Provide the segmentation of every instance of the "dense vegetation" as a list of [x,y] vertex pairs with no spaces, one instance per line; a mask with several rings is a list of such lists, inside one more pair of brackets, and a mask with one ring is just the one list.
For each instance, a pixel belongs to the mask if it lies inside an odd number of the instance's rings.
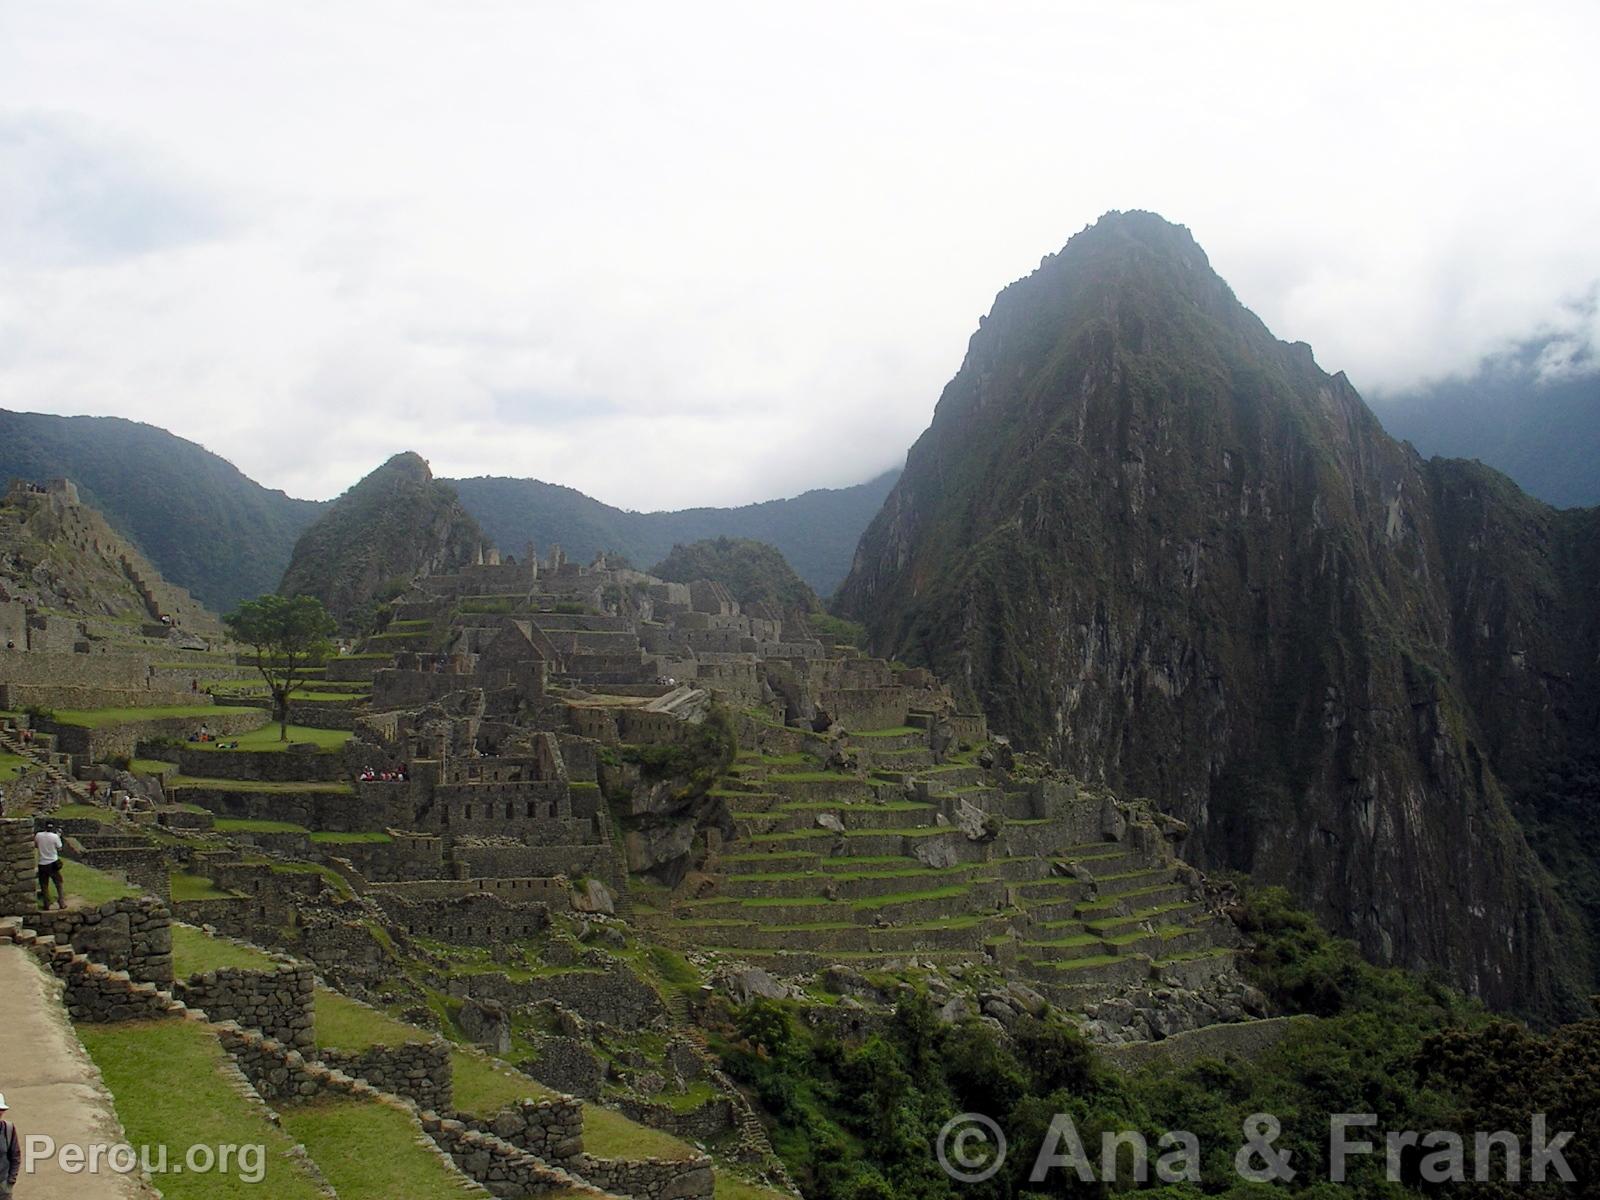
[[807,612],[821,609],[816,594],[793,570],[780,551],[768,544],[754,540],[720,537],[673,547],[668,555],[649,569],[649,573],[665,580],[685,583],[700,579],[712,580],[725,585],[741,605],[757,602],[766,602],[786,611],[796,609]]
[[[1551,1131],[1577,1130],[1569,1160],[1581,1180],[1600,1146],[1600,1021],[1581,1022],[1544,1037],[1497,1020],[1437,982],[1365,964],[1352,944],[1331,938],[1281,891],[1265,889],[1249,898],[1242,918],[1255,943],[1246,971],[1286,1011],[1316,1014],[1254,1063],[1209,1060],[1182,1069],[1156,1068],[1125,1076],[1103,1067],[1071,1027],[1050,1017],[1023,1020],[1010,1044],[976,1021],[941,1025],[925,995],[908,990],[887,1028],[861,1041],[840,1041],[822,1024],[799,1023],[788,1005],[760,999],[731,1015],[721,1033],[721,1049],[733,1073],[750,1086],[775,1121],[774,1141],[814,1200],[933,1200],[1100,1196],[1111,1190],[1058,1166],[1042,1183],[1028,1178],[1054,1113],[1068,1113],[1099,1176],[1101,1133],[1138,1130],[1151,1146],[1152,1197],[1254,1194],[1234,1170],[1247,1117],[1269,1112],[1283,1121],[1276,1147],[1291,1152],[1297,1176],[1286,1192],[1322,1199],[1422,1194],[1419,1154],[1403,1155],[1403,1187],[1387,1183],[1383,1151],[1352,1160],[1345,1185],[1330,1184],[1329,1119],[1335,1113],[1372,1113],[1380,1131],[1508,1129],[1528,1142],[1531,1113],[1547,1112]],[[987,1183],[954,1184],[939,1167],[933,1148],[942,1125],[960,1113],[981,1113],[996,1119],[1012,1149],[1003,1168]],[[1196,1135],[1199,1181],[1155,1186],[1160,1135],[1176,1129]],[[1124,1150],[1118,1172],[1125,1183],[1132,1179],[1132,1157]]]
[[298,536],[315,518],[322,505],[261,487],[225,460],[196,444],[159,428],[114,417],[67,417],[0,410],[0,484],[14,476],[35,481],[64,476],[76,482],[83,502],[99,510],[116,530],[132,541],[168,581],[186,588],[212,611],[225,612],[240,600],[275,588]]
[[558,542],[571,558],[587,561],[600,552],[618,552],[634,563],[652,563],[667,555],[675,544],[720,537],[753,539],[773,545],[817,594],[827,597],[847,574],[861,532],[880,508],[899,472],[893,470],[857,486],[834,489],[815,489],[795,497],[730,508],[698,508],[669,512],[635,512],[614,508],[573,489],[529,479],[480,477],[450,481],[469,510],[500,549],[520,556],[530,541],[542,552]]

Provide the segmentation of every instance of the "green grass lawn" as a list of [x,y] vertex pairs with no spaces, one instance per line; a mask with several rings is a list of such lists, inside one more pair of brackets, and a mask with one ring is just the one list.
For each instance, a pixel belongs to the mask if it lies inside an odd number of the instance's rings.
[[227,968],[235,968],[259,971],[275,971],[278,964],[263,951],[239,945],[227,940],[215,937],[196,927],[175,921],[171,926],[172,950],[175,978],[186,979],[195,974]]
[[216,818],[213,826],[216,831],[226,833],[309,833],[305,826],[289,822],[258,819],[228,818]]
[[0,752],[0,782],[6,782],[15,778],[31,765],[30,760],[20,756],[8,753]]
[[460,1197],[485,1197],[489,1194],[479,1186],[464,1187],[460,1176],[449,1170],[440,1156],[419,1144],[417,1127],[406,1113],[377,1101],[325,1100],[285,1107],[280,1114],[287,1131],[304,1145],[342,1200],[455,1200]]
[[[313,743],[325,751],[333,751],[343,747],[352,735],[351,731],[315,728],[291,724],[287,728],[287,742],[281,739],[278,724],[271,723],[247,733],[226,736],[222,739],[230,744],[237,741],[239,750],[266,751],[282,751],[290,743]],[[220,742],[186,743],[188,749],[220,753],[232,752],[219,749]],[[240,710],[224,708],[207,710],[212,713]]]
[[356,844],[384,844],[392,842],[392,836],[383,832],[351,832],[319,831],[311,834],[311,841],[316,844],[323,845]]
[[114,875],[68,860],[63,860],[63,880],[68,897],[80,899],[91,905],[98,905],[113,900],[142,895],[141,889]]
[[237,710],[222,709],[209,705],[163,706],[144,708],[110,708],[90,710],[58,710],[55,715],[58,722],[70,725],[97,728],[132,722],[172,718],[193,718],[199,720],[216,716],[220,713]]
[[357,1052],[379,1045],[394,1045],[428,1041],[431,1035],[426,1031],[399,1021],[329,989],[317,988],[314,1001],[315,1040],[319,1047]]
[[113,821],[116,815],[113,810],[100,805],[83,803],[61,805],[52,815],[61,819],[86,819],[106,823]]
[[187,873],[175,872],[170,875],[170,897],[173,902],[236,898],[237,894],[220,888],[207,877]]
[[750,1182],[719,1169],[716,1173],[714,1200],[792,1200],[784,1193],[780,1193]]
[[269,1120],[264,1110],[243,1098],[221,1072],[225,1055],[210,1031],[193,1022],[169,1020],[77,1026],[78,1035],[101,1071],[131,1145],[151,1147],[152,1160],[164,1145],[169,1166],[183,1165],[190,1146],[262,1145],[265,1178],[252,1184],[237,1174],[166,1172],[155,1180],[167,1200],[323,1200],[321,1189],[288,1157],[292,1139]]
[[471,1048],[457,1045],[451,1051],[453,1074],[453,1100],[457,1110],[486,1118],[524,1098],[546,1099],[556,1095],[553,1091],[519,1072],[513,1070],[488,1055]]
[[177,772],[177,764],[163,760],[135,758],[130,761],[129,770],[138,775],[153,775],[158,776]]
[[632,1159],[657,1158],[672,1160],[694,1157],[699,1152],[686,1143],[661,1131],[636,1123],[615,1111],[590,1102],[584,1102],[584,1150],[592,1156],[602,1158]]

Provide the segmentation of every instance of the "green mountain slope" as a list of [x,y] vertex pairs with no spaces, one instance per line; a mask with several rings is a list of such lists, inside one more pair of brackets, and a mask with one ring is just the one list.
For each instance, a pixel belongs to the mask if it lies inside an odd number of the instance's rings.
[[861,532],[881,506],[899,472],[887,472],[866,483],[847,488],[811,490],[798,496],[731,508],[698,508],[669,512],[636,513],[607,505],[573,489],[529,479],[482,477],[452,480],[464,504],[502,551],[519,555],[530,541],[542,550],[558,542],[572,558],[588,560],[601,551],[617,551],[639,566],[665,558],[674,545],[722,537],[759,540],[776,547],[792,567],[819,595],[829,595],[846,575]]
[[[1194,826],[1190,856],[1288,886],[1377,959],[1440,970],[1496,1003],[1546,1015],[1575,1013],[1595,982],[1590,943],[1572,906],[1530,851],[1498,770],[1512,740],[1490,735],[1504,724],[1536,755],[1566,729],[1574,742],[1593,737],[1593,697],[1597,631],[1574,608],[1596,597],[1592,532],[1554,539],[1555,516],[1502,479],[1456,500],[1452,466],[1429,465],[1387,435],[1344,377],[1320,371],[1308,346],[1279,342],[1236,299],[1187,232],[1148,213],[1110,214],[997,297],[888,500],[865,534],[837,607],[868,626],[874,652],[934,666],[988,712],[993,725],[1091,778],[1152,797]],[[1517,573],[1513,557],[1493,557],[1462,505],[1517,527],[1525,551],[1541,562],[1561,560],[1562,585]],[[1495,629],[1525,674],[1509,696],[1469,664],[1496,652]],[[1539,706],[1539,717],[1505,717],[1520,701]],[[1587,641],[1558,646],[1564,629]],[[1551,632],[1529,636],[1534,615]]]
[[724,584],[740,604],[765,602],[786,610],[797,609],[808,612],[819,609],[820,604],[814,592],[794,571],[775,547],[758,541],[723,537],[674,546],[667,556],[649,569],[649,573],[665,580],[685,583],[705,579]]
[[296,539],[323,506],[259,486],[225,460],[195,444],[156,427],[113,417],[66,417],[0,410],[0,484],[13,477],[37,481],[61,476],[74,480],[85,503],[100,511],[116,530],[132,541],[168,580],[189,590],[213,611],[227,611],[240,599],[274,589]]
[[424,459],[409,452],[396,455],[337,498],[300,538],[278,590],[286,595],[306,594],[319,598],[337,618],[347,624],[373,601],[397,590],[420,573],[447,573],[478,560],[488,541],[447,484],[434,480]]

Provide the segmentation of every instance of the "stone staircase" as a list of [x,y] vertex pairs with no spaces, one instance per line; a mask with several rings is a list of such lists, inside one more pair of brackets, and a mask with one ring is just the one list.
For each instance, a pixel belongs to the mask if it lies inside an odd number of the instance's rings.
[[85,803],[91,802],[88,788],[66,774],[67,756],[55,749],[55,736],[36,732],[31,742],[22,741],[14,724],[9,722],[0,729],[0,749],[28,760],[54,785],[66,790],[75,800]]

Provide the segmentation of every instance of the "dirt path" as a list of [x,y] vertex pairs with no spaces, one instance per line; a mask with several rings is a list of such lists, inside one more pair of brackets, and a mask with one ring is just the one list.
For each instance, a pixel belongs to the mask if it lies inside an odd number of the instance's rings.
[[[6,1115],[17,1127],[26,1157],[28,1136],[46,1135],[61,1145],[115,1145],[125,1138],[98,1072],[66,1020],[56,980],[45,972],[27,949],[0,941],[0,1089],[11,1109]],[[19,1176],[14,1194],[17,1200],[151,1200],[156,1194],[136,1176],[118,1176],[102,1162],[97,1172],[64,1170],[58,1156],[36,1158]]]

